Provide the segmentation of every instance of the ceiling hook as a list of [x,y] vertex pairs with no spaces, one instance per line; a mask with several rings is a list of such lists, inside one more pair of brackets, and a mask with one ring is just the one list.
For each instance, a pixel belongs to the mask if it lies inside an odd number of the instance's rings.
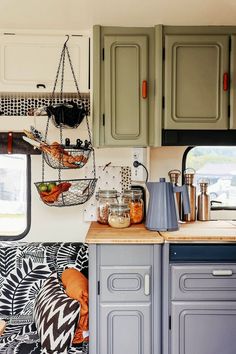
[[67,38],[64,44],[65,47],[68,41],[69,41],[70,37],[69,35],[66,35]]

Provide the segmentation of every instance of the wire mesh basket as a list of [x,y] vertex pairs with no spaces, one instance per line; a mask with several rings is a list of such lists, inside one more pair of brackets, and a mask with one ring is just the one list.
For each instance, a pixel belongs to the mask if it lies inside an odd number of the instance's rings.
[[43,157],[47,164],[51,167],[55,169],[71,169],[82,168],[88,161],[91,153],[93,149],[91,148],[65,148],[58,144],[54,149],[53,147],[54,143],[50,146],[43,146],[42,149],[43,153]]
[[93,194],[95,190],[97,180],[95,177],[90,179],[76,179],[55,181],[55,180],[40,182],[36,182],[35,185],[41,199],[46,205],[51,206],[57,207],[72,206],[83,204],[89,200]]

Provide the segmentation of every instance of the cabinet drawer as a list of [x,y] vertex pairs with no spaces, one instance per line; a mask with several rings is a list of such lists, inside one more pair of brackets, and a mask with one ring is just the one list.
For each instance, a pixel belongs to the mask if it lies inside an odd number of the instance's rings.
[[234,264],[188,265],[171,265],[171,296],[172,300],[236,300],[236,265]]
[[141,302],[145,301],[150,301],[151,297],[151,266],[100,266],[100,298],[101,302],[111,301],[114,302],[131,302],[136,301]]
[[[124,266],[122,265],[131,266],[144,266],[152,264],[153,260],[153,245],[148,245],[126,244],[128,245],[121,244],[117,244],[113,245],[107,244],[109,245],[102,245],[98,247],[99,251],[100,263],[103,266]],[[159,245],[159,253],[161,248]]]

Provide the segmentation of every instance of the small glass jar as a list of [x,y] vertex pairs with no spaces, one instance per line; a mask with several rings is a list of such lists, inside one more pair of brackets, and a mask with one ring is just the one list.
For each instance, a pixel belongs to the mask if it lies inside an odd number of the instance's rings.
[[110,205],[108,220],[109,225],[114,228],[125,228],[130,226],[130,214],[129,212],[130,210],[127,204],[112,204],[114,205]]
[[111,204],[118,204],[118,192],[115,190],[99,190],[96,195],[97,203],[97,221],[102,224],[108,224],[108,222],[109,208]]
[[123,203],[127,203],[130,209],[130,214],[131,224],[137,224],[142,222],[144,217],[144,203],[142,197],[142,191],[138,189],[134,189],[130,190],[125,190],[122,196]]

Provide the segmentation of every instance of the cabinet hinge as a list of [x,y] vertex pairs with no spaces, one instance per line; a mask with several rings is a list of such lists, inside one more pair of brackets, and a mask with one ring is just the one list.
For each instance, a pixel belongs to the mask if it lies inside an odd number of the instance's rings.
[[102,52],[102,59],[104,62],[105,56],[105,51],[103,47]]
[[231,41],[232,43],[231,38],[232,37],[229,37],[229,53],[231,50],[232,46]]
[[171,316],[169,316],[169,330],[171,330]]
[[105,125],[105,114],[103,114],[102,117],[102,123],[104,127]]
[[229,104],[228,107],[228,118],[230,118],[231,108]]
[[162,100],[162,108],[165,109],[165,97],[163,95]]
[[97,294],[100,295],[100,281],[98,281],[97,286]]
[[162,53],[163,57],[163,61],[165,61],[165,48],[163,48],[163,52]]

